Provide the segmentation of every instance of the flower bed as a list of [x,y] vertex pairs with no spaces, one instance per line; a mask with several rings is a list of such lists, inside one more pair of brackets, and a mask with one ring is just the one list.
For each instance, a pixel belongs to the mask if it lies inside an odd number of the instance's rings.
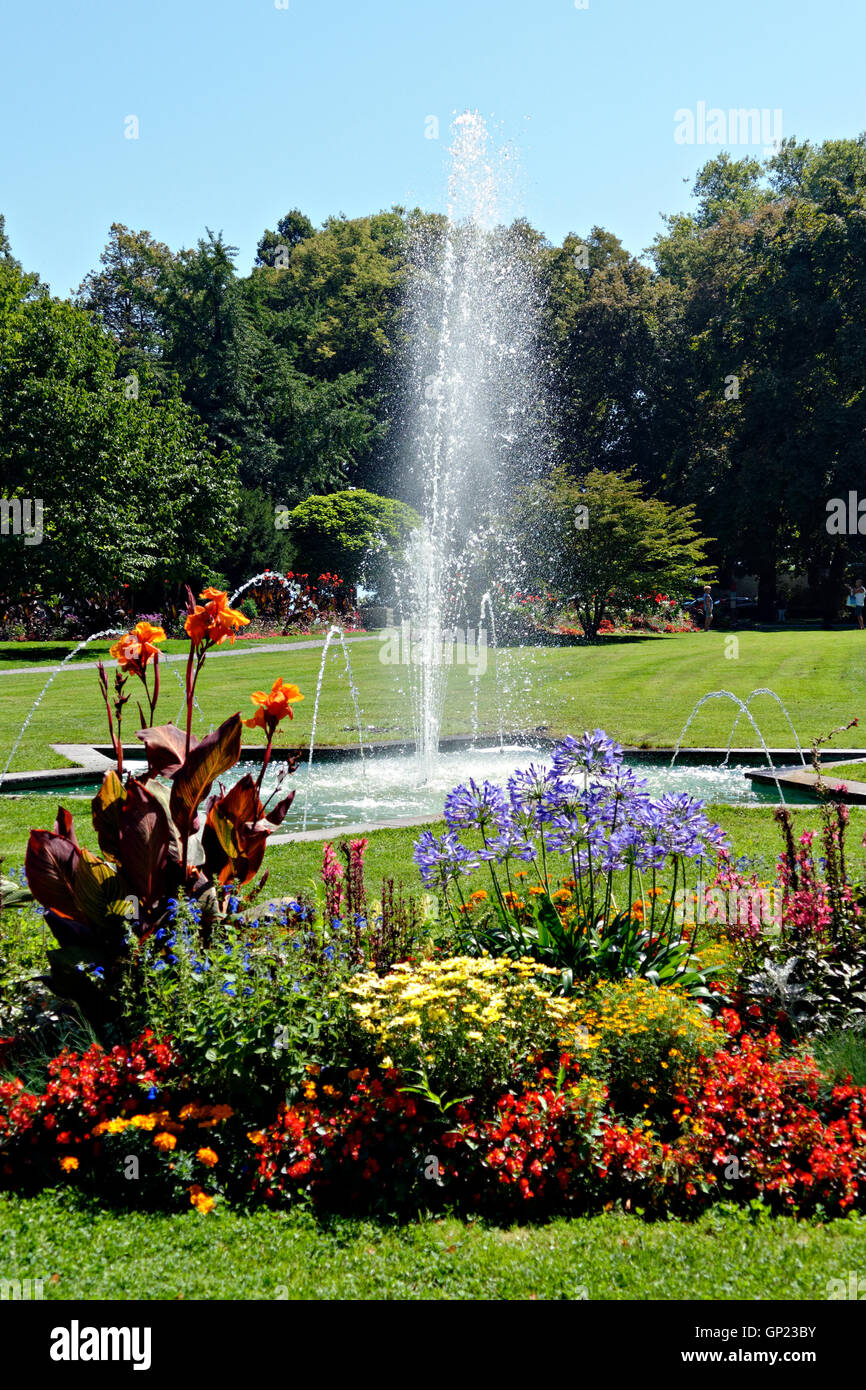
[[[255,712],[244,722],[237,713],[200,743],[190,733],[196,685],[209,652],[246,624],[221,591],[208,590],[187,605],[186,730],[158,724],[160,626],[145,619],[117,642],[113,689],[102,667],[98,676],[117,762],[90,806],[99,855],[80,845],[71,815],[61,806],[53,829],[31,832],[26,885],[3,879],[1,930],[11,932],[31,894],[55,943],[38,980],[0,973],[0,1184],[17,1191],[64,1183],[100,1193],[106,1201],[209,1213],[225,1202],[389,1213],[445,1209],[510,1219],[595,1211],[615,1204],[649,1213],[696,1213],[715,1201],[763,1202],[781,1211],[833,1216],[866,1209],[866,1089],[822,1073],[810,1050],[835,1028],[863,1027],[866,898],[846,844],[847,812],[826,797],[820,847],[809,832],[796,841],[784,809],[776,916],[764,912],[766,886],[729,852],[699,803],[686,796],[650,797],[603,730],[561,740],[546,765],[515,772],[506,785],[468,782],[445,798],[445,834],[420,833],[414,853],[430,895],[413,901],[392,881],[368,883],[365,839],[325,845],[319,882],[279,903],[262,899],[264,846],[292,800],[281,786],[272,805],[261,802],[261,774],[223,792],[217,779],[238,759],[242,721],[266,735],[262,774],[280,728],[303,696],[281,677],[251,697]],[[140,684],[139,720],[148,771],[137,778],[124,771],[122,730],[132,677]],[[744,898],[745,912],[718,907]]]

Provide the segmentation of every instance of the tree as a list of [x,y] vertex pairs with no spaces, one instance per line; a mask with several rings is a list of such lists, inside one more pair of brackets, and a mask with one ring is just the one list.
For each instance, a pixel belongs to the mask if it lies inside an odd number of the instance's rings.
[[44,594],[103,593],[123,583],[152,595],[188,578],[208,577],[227,546],[237,503],[236,464],[232,455],[216,458],[195,415],[177,399],[161,402],[146,389],[137,400],[128,398],[116,376],[116,359],[111,339],[80,308],[46,297],[21,302],[16,312],[0,319],[0,493],[44,503],[42,543],[28,544],[24,535],[4,538],[4,588],[9,594],[29,589]]
[[695,502],[704,525],[723,538],[725,569],[736,563],[759,578],[759,615],[767,621],[775,618],[775,585],[778,568],[807,567],[816,581],[823,571],[825,619],[829,622],[838,610],[841,580],[852,539],[827,537],[826,502],[856,487],[866,419],[861,321],[866,297],[866,139],[814,146],[788,141],[766,165],[770,189],[759,188],[753,161],[711,160],[695,184],[703,199],[697,216],[669,220],[669,233],[656,244],[656,265],[675,279],[683,296],[679,388],[683,408],[676,427],[678,443],[664,477],[664,489]]
[[361,583],[384,594],[390,591],[394,566],[399,564],[406,539],[421,525],[419,516],[404,503],[357,488],[322,496],[311,496],[288,514],[288,532],[298,552],[298,562],[312,575],[335,571],[349,586]]
[[676,508],[655,497],[645,496],[643,486],[629,471],[621,474],[593,470],[577,481],[558,468],[551,477],[526,489],[518,504],[517,514],[527,553],[536,556],[536,576],[541,582],[558,588],[575,603],[587,639],[594,639],[610,597],[631,602],[638,593],[650,590],[680,594],[712,576],[705,554],[706,542],[697,531],[693,506]]
[[257,489],[243,489],[240,498],[236,530],[230,550],[220,566],[233,587],[267,569],[285,574],[293,565],[294,547],[286,531],[279,526],[281,514],[267,494]]
[[280,255],[280,248],[284,248],[287,255],[304,241],[315,235],[315,229],[311,221],[298,209],[294,209],[278,220],[277,231],[266,230],[258,244],[255,265],[273,268]]
[[148,231],[134,232],[122,224],[112,223],[108,243],[100,257],[102,269],[88,273],[78,289],[76,302],[94,316],[112,336],[118,350],[118,373],[124,376],[132,372],[152,371],[158,367],[164,344],[164,328],[160,313],[160,298],[167,274],[174,259],[167,245],[154,239]]

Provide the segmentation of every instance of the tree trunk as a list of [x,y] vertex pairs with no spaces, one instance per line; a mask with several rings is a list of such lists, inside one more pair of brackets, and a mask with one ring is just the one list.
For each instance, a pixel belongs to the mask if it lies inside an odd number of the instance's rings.
[[758,595],[757,599],[759,620],[768,623],[774,623],[777,618],[776,595],[776,550],[768,548],[763,555],[758,572]]
[[844,594],[843,579],[847,556],[845,544],[837,542],[834,546],[828,571],[821,587],[821,603],[822,627],[827,628],[835,626],[838,622]]

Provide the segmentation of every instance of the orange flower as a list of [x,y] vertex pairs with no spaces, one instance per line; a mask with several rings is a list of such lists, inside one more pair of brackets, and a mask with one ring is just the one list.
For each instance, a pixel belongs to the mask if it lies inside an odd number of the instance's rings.
[[260,1145],[266,1142],[266,1135],[261,1131],[255,1131],[253,1132],[248,1132],[247,1137],[249,1141],[255,1145]]
[[270,731],[285,717],[293,718],[291,705],[302,700],[304,696],[296,685],[286,685],[280,676],[275,681],[270,692],[256,691],[251,694],[251,701],[258,706],[255,715],[242,722],[249,728],[264,728]]
[[214,1198],[203,1193],[191,1197],[191,1203],[200,1214],[208,1214],[213,1208],[215,1204]]
[[152,658],[158,658],[159,653],[155,643],[165,641],[166,635],[162,627],[157,627],[147,622],[139,622],[133,630],[123,635],[110,649],[110,656],[116,660],[123,670],[131,669],[140,674]]
[[203,1147],[198,1150],[196,1155],[200,1162],[209,1168],[214,1167],[218,1161],[218,1156],[214,1150],[207,1147]]
[[164,1131],[156,1135],[153,1141],[154,1146],[164,1152],[170,1152],[176,1147],[177,1141],[176,1136]]
[[155,643],[166,641],[166,635],[163,627],[153,625],[145,620],[136,624],[134,632],[141,645],[146,660],[153,656],[159,656]]
[[78,1169],[79,1165],[79,1160],[73,1156],[69,1156],[61,1159],[59,1164],[64,1172],[70,1172]]
[[196,605],[193,613],[186,618],[184,626],[187,633],[195,646],[201,645],[206,639],[210,622],[210,615],[206,609]]
[[207,637],[215,645],[221,645],[228,637],[233,645],[235,638],[235,628],[247,625],[250,620],[242,612],[229,608],[227,593],[209,586],[198,596],[206,602],[204,607],[196,605],[193,612],[185,619],[185,629],[195,646],[201,645]]

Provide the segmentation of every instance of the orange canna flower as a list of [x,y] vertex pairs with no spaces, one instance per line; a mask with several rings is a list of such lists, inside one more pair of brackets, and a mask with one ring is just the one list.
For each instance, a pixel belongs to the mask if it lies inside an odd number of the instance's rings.
[[134,632],[141,645],[146,660],[153,656],[159,656],[155,643],[166,641],[166,635],[163,627],[153,625],[145,621],[136,624]]
[[186,618],[184,626],[187,633],[195,646],[201,645],[206,639],[210,622],[210,616],[205,608],[196,605],[193,613]]
[[192,614],[188,616],[185,622],[185,630],[196,646],[201,645],[208,637],[214,645],[220,645],[228,638],[233,645],[235,638],[235,629],[248,624],[250,620],[242,613],[229,607],[227,593],[209,586],[198,596],[205,601],[205,606],[196,605]]
[[166,635],[163,628],[155,626],[147,622],[139,622],[133,630],[123,635],[110,649],[110,656],[117,661],[122,670],[131,669],[138,673],[142,672],[152,658],[158,658],[159,653],[155,643],[165,641]]
[[258,706],[255,715],[243,722],[248,728],[273,728],[285,717],[293,718],[291,705],[305,698],[297,686],[292,684],[286,685],[280,676],[275,681],[270,692],[256,691],[251,694],[251,701]]

